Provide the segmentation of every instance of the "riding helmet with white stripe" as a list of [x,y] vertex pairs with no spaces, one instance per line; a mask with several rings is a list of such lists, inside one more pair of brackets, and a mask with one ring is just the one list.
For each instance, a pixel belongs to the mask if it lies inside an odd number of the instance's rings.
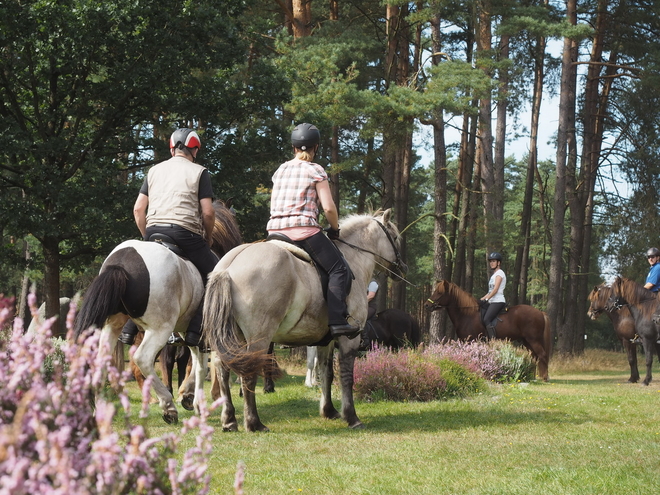
[[187,128],[180,128],[173,132],[170,139],[170,148],[177,148],[182,149],[183,147],[191,149],[194,148],[201,148],[201,141],[198,135],[194,130]]
[[317,127],[312,124],[306,123],[302,123],[295,127],[291,134],[291,142],[294,147],[305,151],[320,143],[320,132]]

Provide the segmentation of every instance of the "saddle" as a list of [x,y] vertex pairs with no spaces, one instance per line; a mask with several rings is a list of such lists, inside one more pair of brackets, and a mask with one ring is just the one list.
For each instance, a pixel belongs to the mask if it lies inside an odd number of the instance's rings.
[[149,237],[148,241],[158,243],[162,245],[184,260],[188,260],[188,259],[184,252],[176,243],[171,237],[165,234],[159,233],[154,233]]

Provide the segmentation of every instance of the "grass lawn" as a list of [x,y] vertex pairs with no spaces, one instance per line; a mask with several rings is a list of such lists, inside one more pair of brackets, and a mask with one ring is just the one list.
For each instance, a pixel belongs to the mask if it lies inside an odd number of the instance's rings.
[[[271,429],[270,433],[246,433],[242,425],[242,399],[238,399],[238,385],[233,390],[241,432],[222,433],[217,410],[209,421],[214,428],[214,451],[209,465],[212,477],[211,494],[231,494],[237,462],[246,464],[244,490],[246,494],[538,494],[660,494],[660,367],[654,366],[655,379],[649,387],[628,383],[629,369],[624,354],[590,351],[581,359],[550,364],[550,383],[491,385],[486,393],[464,400],[422,403],[356,403],[357,414],[366,426],[364,430],[349,430],[343,421],[328,421],[318,417],[318,391],[304,387],[304,370],[300,363],[279,362],[288,374],[276,383],[276,393],[266,395],[259,391],[257,401],[262,421]],[[151,405],[148,423],[151,436],[179,430],[162,422],[157,404]],[[194,446],[194,435],[185,436],[181,451]],[[138,390],[131,390],[135,414],[139,408]],[[180,419],[192,415],[179,406]],[[339,409],[337,388],[332,394]]]

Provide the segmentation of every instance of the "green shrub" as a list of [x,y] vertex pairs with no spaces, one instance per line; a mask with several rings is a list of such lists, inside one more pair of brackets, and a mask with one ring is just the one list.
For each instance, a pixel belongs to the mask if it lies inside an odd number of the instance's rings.
[[536,371],[536,364],[528,351],[524,349],[514,346],[510,341],[495,341],[490,344],[495,351],[495,358],[501,369],[500,374],[494,378],[495,381],[502,382],[527,382],[535,379]]

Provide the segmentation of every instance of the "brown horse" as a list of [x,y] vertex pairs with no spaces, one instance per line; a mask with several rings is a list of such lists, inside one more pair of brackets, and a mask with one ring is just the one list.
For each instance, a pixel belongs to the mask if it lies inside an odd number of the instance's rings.
[[[529,305],[517,305],[498,315],[499,322],[496,327],[497,338],[519,341],[529,350],[537,361],[538,373],[544,381],[548,381],[548,366],[552,348],[552,339],[550,323],[547,314]],[[431,311],[446,307],[450,318],[456,330],[456,334],[460,340],[469,340],[487,336],[486,329],[481,321],[478,301],[455,284],[445,280],[438,282],[433,293],[424,306]]]
[[593,288],[589,296],[590,306],[587,315],[594,321],[604,312],[611,321],[616,335],[621,342],[627,354],[631,374],[628,381],[632,383],[637,383],[640,377],[638,369],[637,358],[637,346],[630,341],[635,338],[636,332],[634,319],[628,307],[623,305],[620,310],[606,311],[607,302],[612,295],[612,287],[602,284]]
[[636,333],[642,340],[645,353],[646,369],[646,376],[642,383],[647,386],[652,380],[652,368],[654,349],[660,358],[660,348],[657,344],[658,336],[658,328],[653,319],[660,309],[660,304],[657,294],[646,289],[640,284],[632,280],[622,277],[617,277],[612,285],[612,294],[606,306],[607,311],[621,310],[626,304],[634,318]]

